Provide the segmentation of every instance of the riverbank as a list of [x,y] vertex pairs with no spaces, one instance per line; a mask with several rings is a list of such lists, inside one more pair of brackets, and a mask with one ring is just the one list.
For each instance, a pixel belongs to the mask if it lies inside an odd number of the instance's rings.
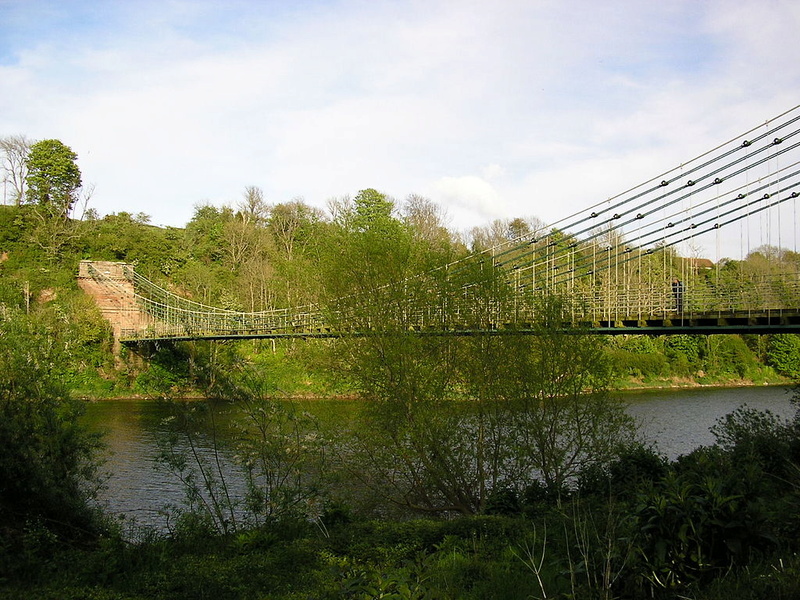
[[[129,354],[117,365],[83,377],[69,376],[76,396],[93,399],[131,397],[145,398],[164,397],[202,398],[206,375],[202,365],[211,360],[224,373],[239,373],[270,395],[304,399],[331,398],[351,399],[357,396],[346,365],[337,364],[337,356],[344,350],[330,341],[301,342],[286,340],[273,347],[260,344],[257,340],[223,344],[203,342],[182,343],[159,348],[145,357]],[[796,371],[800,359],[783,347],[797,338],[796,350],[800,351],[800,336],[675,335],[662,337],[638,336],[606,337],[601,343],[613,385],[618,389],[666,389],[784,385],[800,375]]]
[[[752,388],[789,386],[796,385],[790,378],[775,376],[763,381],[755,381],[748,379],[723,379],[712,381],[699,381],[695,379],[677,377],[646,381],[633,378],[623,381],[617,381],[614,389],[621,392],[682,390],[702,389]],[[156,400],[166,398],[190,401],[197,400],[207,400],[208,397],[196,391],[178,391],[168,394],[125,393],[106,395],[96,395],[84,393],[75,394],[78,398],[90,402],[131,400],[136,401]],[[354,401],[360,397],[357,393],[287,393],[278,394],[286,399],[303,401],[326,400]]]
[[709,388],[734,388],[749,387],[782,386],[793,385],[793,381],[789,378],[777,376],[761,381],[756,381],[749,379],[724,379],[711,381],[677,377],[651,381],[643,381],[635,379],[631,379],[617,384],[617,390],[624,391],[671,390]]

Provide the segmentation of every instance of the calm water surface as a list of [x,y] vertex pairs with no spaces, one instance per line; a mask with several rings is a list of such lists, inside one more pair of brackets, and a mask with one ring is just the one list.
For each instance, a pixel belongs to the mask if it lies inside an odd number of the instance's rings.
[[[90,403],[87,410],[87,420],[96,430],[104,431],[109,456],[105,468],[109,477],[103,500],[110,512],[131,519],[142,525],[164,528],[167,520],[161,511],[167,505],[181,506],[183,499],[182,488],[173,475],[164,471],[157,463],[159,435],[165,432],[163,421],[169,414],[168,408],[159,402],[144,400],[114,400]],[[786,387],[760,387],[756,388],[704,389],[633,392],[625,392],[624,397],[629,404],[629,413],[638,420],[643,439],[654,443],[661,452],[671,459],[714,441],[710,429],[719,418],[744,404],[755,409],[767,409],[783,417],[791,417],[795,411],[790,403],[791,389]],[[340,418],[354,409],[354,403],[338,401],[307,402],[306,408]]]
[[672,459],[690,452],[697,447],[714,443],[715,439],[710,430],[718,419],[743,405],[760,410],[769,410],[779,416],[788,418],[794,415],[795,410],[791,403],[792,391],[791,387],[766,386],[742,388],[713,388],[636,392],[627,392],[622,396],[630,403],[628,412],[638,420],[642,437],[654,443],[661,453]]

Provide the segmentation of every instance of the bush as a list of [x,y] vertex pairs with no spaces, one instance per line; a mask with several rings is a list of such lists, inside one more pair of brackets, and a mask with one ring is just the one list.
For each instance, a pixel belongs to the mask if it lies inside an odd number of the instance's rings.
[[664,338],[665,353],[668,358],[675,360],[684,359],[689,363],[697,363],[700,357],[702,340],[701,336],[685,335],[675,335]]
[[795,379],[800,379],[800,335],[792,334],[777,334],[770,337],[767,353],[768,364],[774,367],[779,373]]
[[735,480],[737,491],[755,502],[761,503],[772,530],[782,539],[790,542],[788,547],[796,547],[800,534],[800,419],[784,420],[769,411],[757,411],[743,406],[719,420],[712,430],[717,438],[719,447],[725,450],[727,475]]
[[640,443],[636,443],[623,449],[618,458],[606,467],[593,465],[583,471],[579,478],[579,489],[582,494],[605,496],[609,494],[617,496],[633,495],[643,483],[652,483],[658,481],[664,477],[668,469],[667,460],[653,448]]
[[48,331],[20,313],[0,324],[0,446],[3,450],[0,454],[0,527],[4,532],[4,543],[0,549],[0,571],[44,565],[44,559],[51,557],[55,541],[89,541],[99,532],[99,519],[88,503],[98,488],[96,453],[99,447],[99,437],[89,433],[80,420],[83,410],[83,403],[72,398],[53,374],[54,366],[63,362],[62,348],[48,335]]
[[754,355],[740,337],[735,335],[719,335],[717,336],[709,336],[709,350],[706,360],[708,369],[720,374],[729,374],[744,378],[757,369],[758,365]]
[[664,339],[665,353],[671,364],[673,373],[680,375],[686,376],[697,370],[697,366],[700,359],[703,338],[701,336],[683,335],[676,335],[672,336],[668,336]]
[[719,446],[730,453],[732,464],[739,466],[754,464],[766,474],[785,480],[792,475],[791,469],[793,464],[800,462],[800,433],[797,429],[797,424],[781,418],[767,410],[761,411],[742,406],[720,419],[712,429]]
[[767,539],[760,527],[762,522],[752,505],[729,489],[728,482],[722,477],[705,476],[696,482],[692,474],[672,471],[658,483],[647,486],[639,496],[635,514],[638,532],[637,543],[642,560],[639,569],[644,584],[654,590],[677,590],[695,582],[707,582],[735,564],[746,564],[752,547],[762,547]]
[[492,491],[488,497],[485,510],[485,514],[490,515],[515,515],[520,513],[522,509],[522,505],[519,496],[515,490],[511,488],[502,487]]
[[664,376],[668,371],[668,361],[664,355],[656,353],[649,353],[641,354],[622,349],[611,350],[611,357],[613,364],[614,372],[620,375],[624,375],[649,378]]

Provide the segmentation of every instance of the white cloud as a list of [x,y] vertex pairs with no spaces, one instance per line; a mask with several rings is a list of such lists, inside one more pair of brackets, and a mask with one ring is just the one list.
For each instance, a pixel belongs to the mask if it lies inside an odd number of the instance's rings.
[[469,225],[482,224],[494,219],[502,217],[505,213],[503,203],[498,193],[490,183],[481,177],[473,176],[462,176],[460,177],[443,177],[435,183],[433,188],[435,199],[443,205],[448,207],[455,226],[465,228]]
[[102,213],[124,210],[151,213],[154,223],[184,224],[198,201],[236,202],[247,184],[261,186],[272,203],[299,196],[321,207],[328,198],[374,186],[400,199],[411,193],[426,193],[446,207],[455,227],[466,229],[495,218],[538,216],[551,222],[663,171],[794,105],[800,95],[800,63],[795,62],[800,9],[792,4],[743,1],[645,3],[629,0],[595,3],[457,0],[399,1],[320,0],[297,3],[144,2],[133,5],[96,3],[94,20],[90,5],[70,19],[67,8],[53,15],[41,8],[48,2],[32,2],[43,25],[18,17],[34,9],[13,1],[17,31],[7,36],[0,10],[0,135],[22,133],[34,138],[57,137],[77,151],[85,182],[97,184],[94,202]]
[[483,177],[488,180],[492,180],[500,178],[505,175],[505,169],[501,166],[494,163],[484,166],[481,171]]

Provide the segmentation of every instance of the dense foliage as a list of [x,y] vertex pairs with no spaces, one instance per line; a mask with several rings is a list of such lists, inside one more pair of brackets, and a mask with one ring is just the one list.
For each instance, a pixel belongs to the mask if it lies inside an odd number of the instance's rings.
[[60,544],[88,543],[101,531],[99,515],[89,507],[99,485],[96,473],[99,438],[87,430],[79,420],[84,404],[74,399],[65,383],[69,374],[68,364],[74,358],[58,338],[70,336],[69,328],[48,313],[31,317],[19,309],[4,304],[0,317],[0,443],[3,450],[0,454],[0,572],[24,572],[30,564],[47,559]]
[[69,214],[77,199],[77,193],[82,184],[80,170],[76,163],[77,155],[68,147],[58,140],[50,139],[34,143],[31,147],[26,161],[27,165],[26,183],[27,187],[26,198],[27,202],[35,205],[51,216],[65,219]]
[[[439,210],[429,201],[413,195],[404,203],[395,203],[374,190],[364,190],[353,199],[332,200],[329,215],[298,200],[280,204],[268,205],[257,188],[249,188],[237,207],[198,206],[186,229],[152,227],[146,214],[119,213],[100,218],[87,209],[83,220],[48,218],[33,204],[0,208],[0,270],[6,283],[7,302],[33,313],[57,302],[69,323],[91,320],[91,339],[69,343],[76,358],[72,366],[82,392],[92,396],[144,392],[144,383],[158,379],[139,372],[150,367],[134,360],[114,361],[97,350],[111,346],[109,332],[81,299],[74,281],[78,260],[85,258],[133,263],[138,272],[168,288],[202,302],[235,309],[258,310],[302,305],[345,297],[355,289],[380,290],[382,285],[437,267],[468,252],[464,240],[445,228]],[[686,383],[776,382],[796,376],[798,336],[677,336],[650,337],[636,336],[608,338],[601,343],[610,359],[615,382],[625,385],[670,385]],[[797,270],[795,253],[763,250],[742,261],[730,261],[692,281],[692,287],[733,285],[734,281],[768,269]],[[268,347],[285,358],[282,368],[287,372],[304,371],[303,384],[295,377],[282,382],[282,388],[303,393],[330,388],[331,380],[319,368],[319,350],[301,342],[287,342]],[[470,233],[472,247],[498,242],[533,227],[518,219],[504,227],[497,223]],[[242,354],[252,360],[263,354],[264,343],[242,342]],[[399,308],[400,295],[394,305],[378,306],[371,297],[371,310]],[[421,287],[413,292],[421,299],[432,291]],[[344,393],[351,388],[341,380],[335,385]],[[479,321],[480,306],[468,308]],[[677,269],[680,257],[670,256]]]
[[[0,208],[0,387],[2,574],[9,599],[26,590],[28,597],[163,598],[374,598],[670,597],[676,593],[722,597],[744,589],[796,593],[800,490],[798,421],[783,422],[772,416],[742,410],[718,424],[718,443],[669,464],[652,450],[634,445],[630,421],[612,392],[615,385],[783,381],[798,376],[798,336],[636,336],[607,338],[554,331],[551,315],[564,313],[564,297],[543,298],[536,336],[417,336],[408,302],[459,296],[432,316],[445,323],[455,314],[481,330],[497,307],[515,301],[479,262],[445,278],[433,269],[478,249],[543,228],[520,219],[492,224],[463,239],[446,228],[435,204],[414,195],[400,205],[374,189],[331,201],[329,215],[298,200],[270,205],[257,188],[248,188],[238,206],[199,205],[185,229],[153,227],[147,215],[123,213],[100,218],[90,209],[81,220],[68,218],[79,177],[57,211],[44,212],[35,179],[29,178],[28,204]],[[76,394],[95,397],[133,393],[172,399],[198,393],[244,406],[233,459],[246,476],[246,493],[239,498],[228,489],[218,455],[197,457],[193,437],[206,426],[201,406],[176,403],[171,435],[163,441],[161,462],[185,483],[188,502],[168,536],[101,529],[89,506],[94,490],[94,438],[81,429]],[[232,309],[257,310],[321,303],[333,325],[340,318],[373,334],[325,342],[294,341],[180,344],[155,348],[144,358],[125,350],[115,357],[109,328],[74,283],[78,260],[126,261],[151,280],[195,300]],[[334,430],[320,431],[311,418],[277,401],[295,394],[354,393],[367,400],[364,410]],[[766,269],[797,271],[798,255],[765,249],[741,261],[729,261],[708,273],[692,273],[691,286],[731,287]],[[668,280],[682,259],[667,252],[650,266]],[[375,515],[409,515],[422,512],[442,520],[406,521],[374,520]],[[572,245],[570,237],[558,234],[555,244]],[[413,277],[424,270],[435,274],[424,280]]]
[[112,599],[257,598],[294,599],[307,598],[512,599],[545,598],[688,598],[713,600],[727,598],[795,598],[800,591],[800,563],[797,558],[800,535],[800,421],[742,409],[717,423],[717,444],[699,449],[670,463],[649,448],[634,445],[605,467],[592,466],[580,474],[580,487],[559,499],[532,485],[522,494],[499,492],[493,495],[483,515],[447,520],[367,520],[342,505],[329,505],[312,520],[285,513],[254,526],[219,533],[200,511],[186,514],[167,537],[144,532],[133,544],[118,535],[106,536],[95,550],[59,548],[48,561],[35,565],[23,583],[14,580],[0,590],[0,598],[85,598]]

